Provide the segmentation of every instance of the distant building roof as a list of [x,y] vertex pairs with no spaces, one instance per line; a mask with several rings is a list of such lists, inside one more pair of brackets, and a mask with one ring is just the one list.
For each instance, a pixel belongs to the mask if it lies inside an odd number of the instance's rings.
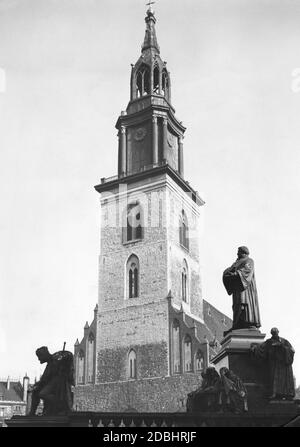
[[22,402],[23,402],[23,388],[20,382],[12,381],[10,381],[10,385],[8,390],[7,387],[7,382],[1,381],[0,384],[0,404],[5,401]]

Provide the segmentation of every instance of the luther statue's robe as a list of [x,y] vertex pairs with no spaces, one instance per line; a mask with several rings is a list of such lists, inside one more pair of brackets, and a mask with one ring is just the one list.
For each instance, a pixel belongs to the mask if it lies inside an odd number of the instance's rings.
[[261,326],[255,277],[254,270],[254,261],[247,256],[238,260],[230,267],[225,270],[223,274],[223,282],[227,292],[233,299],[233,325],[232,329],[237,329],[253,327],[259,328]]
[[292,399],[295,395],[295,391],[292,365],[295,351],[289,342],[285,339],[281,337],[272,337],[263,343],[255,348],[254,353],[256,357],[264,359],[268,363],[269,383],[269,389],[270,395],[279,397],[290,398]]

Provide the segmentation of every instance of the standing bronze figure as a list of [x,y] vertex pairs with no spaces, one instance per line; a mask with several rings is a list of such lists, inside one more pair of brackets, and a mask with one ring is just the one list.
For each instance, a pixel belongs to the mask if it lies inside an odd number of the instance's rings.
[[258,328],[261,326],[255,277],[254,270],[254,261],[249,256],[249,249],[243,246],[238,248],[238,257],[232,266],[226,269],[223,274],[223,282],[226,289],[227,293],[233,297],[233,324],[232,329],[240,329],[252,327]]
[[275,327],[271,329],[272,337],[268,339],[260,345],[256,346],[252,346],[252,351],[257,358],[260,358],[266,361],[268,366],[269,384],[269,399],[283,399],[292,400],[295,395],[295,389],[292,365],[295,351],[289,341],[279,336],[279,330]]

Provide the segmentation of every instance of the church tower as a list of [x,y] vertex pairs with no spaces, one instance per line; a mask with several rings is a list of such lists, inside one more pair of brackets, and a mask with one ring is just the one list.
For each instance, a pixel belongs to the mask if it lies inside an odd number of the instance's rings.
[[[131,70],[130,98],[126,111],[121,112],[116,124],[118,132],[118,175],[102,180],[95,188],[101,199],[101,248],[99,260],[99,300],[93,334],[96,338],[94,369],[94,380],[77,382],[76,396],[80,409],[90,409],[106,411],[124,411],[129,408],[139,411],[184,411],[184,402],[188,393],[199,385],[201,372],[208,362],[209,342],[214,335],[204,322],[200,272],[199,227],[201,207],[204,203],[197,193],[184,178],[183,136],[186,129],[176,117],[171,98],[171,78],[166,63],[161,58],[155,27],[156,18],[150,5],[145,18],[146,26],[145,36],[140,57]],[[74,354],[81,352],[81,371],[91,363],[77,342]],[[89,326],[85,329],[87,344]]]

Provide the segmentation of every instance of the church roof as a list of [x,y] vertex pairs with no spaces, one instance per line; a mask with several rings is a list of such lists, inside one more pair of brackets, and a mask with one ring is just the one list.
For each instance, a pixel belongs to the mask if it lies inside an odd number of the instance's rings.
[[203,300],[203,321],[196,320],[184,310],[184,306],[177,307],[172,300],[172,296],[169,292],[168,298],[173,315],[176,315],[180,319],[187,330],[194,330],[194,334],[199,342],[202,343],[206,342],[209,347],[210,357],[214,356],[219,352],[221,342],[224,337],[224,331],[229,330],[232,326],[232,320],[223,313],[218,310],[207,301]]
[[217,309],[207,301],[203,299],[203,318],[206,325],[210,331],[216,338],[219,342],[223,339],[223,332],[229,330],[232,326],[232,320],[226,315]]
[[20,382],[15,381],[11,381],[9,387],[9,389],[7,389],[7,381],[1,381],[0,384],[0,405],[2,401],[3,402],[8,401],[19,402],[23,402],[23,388]]

